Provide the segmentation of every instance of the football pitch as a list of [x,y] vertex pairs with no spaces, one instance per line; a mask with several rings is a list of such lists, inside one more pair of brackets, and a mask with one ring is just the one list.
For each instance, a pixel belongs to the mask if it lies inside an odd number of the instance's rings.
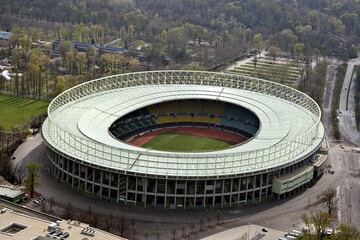
[[0,118],[0,126],[8,130],[14,127],[21,127],[29,122],[31,118],[39,115],[46,112],[49,103],[44,101],[40,101],[29,99],[17,97],[10,96],[0,95],[0,107],[1,111]]
[[236,144],[235,142],[224,141],[222,140],[216,139],[197,136],[192,135],[188,134],[171,132],[162,132],[147,142],[141,147],[157,150],[163,151],[180,152],[197,152],[212,151],[221,150],[229,147]]

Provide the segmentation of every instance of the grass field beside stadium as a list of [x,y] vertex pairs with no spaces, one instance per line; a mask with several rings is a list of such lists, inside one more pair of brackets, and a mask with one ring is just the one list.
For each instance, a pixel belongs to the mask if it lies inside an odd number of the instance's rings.
[[28,123],[31,117],[39,115],[46,112],[49,103],[44,101],[40,101],[12,96],[0,95],[0,108],[1,112],[0,117],[0,126],[6,129],[10,129],[13,127],[20,127]]
[[141,147],[157,150],[163,151],[180,152],[195,152],[214,151],[224,149],[236,144],[235,142],[231,142],[217,139],[203,137],[180,133],[168,132],[162,132],[147,142]]

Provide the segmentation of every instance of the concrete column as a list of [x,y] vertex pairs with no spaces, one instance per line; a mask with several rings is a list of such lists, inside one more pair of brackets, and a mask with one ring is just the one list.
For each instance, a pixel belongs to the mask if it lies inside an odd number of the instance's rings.
[[93,167],[92,169],[93,174],[92,179],[92,188],[91,195],[94,196],[94,190],[95,176],[95,170]]
[[102,199],[102,195],[103,185],[103,172],[104,171],[100,170],[101,173],[100,177],[101,178],[100,181],[101,179],[100,183],[101,181],[100,186],[100,199]]
[[253,202],[255,202],[255,195],[256,181],[256,176],[254,176],[253,179],[253,191],[252,189],[253,193],[252,192],[253,196],[252,199],[253,197]]
[[126,203],[125,203],[127,206],[128,196],[128,190],[129,182],[129,178],[130,177],[126,176]]
[[187,198],[186,200],[187,192],[187,188],[188,180],[185,180],[185,183],[184,196],[183,208],[186,209],[186,202]]
[[175,184],[174,199],[174,208],[177,208],[176,199],[177,201],[177,180],[175,180]]
[[135,201],[134,199],[135,203],[135,207],[137,204],[137,196],[138,190],[137,192],[138,186],[138,177],[135,177]]
[[114,173],[109,172],[109,182],[108,189],[109,187],[108,195],[108,199],[111,199],[111,188],[112,190],[111,186],[112,174]]
[[249,177],[246,177],[246,181],[245,196],[245,200],[247,204],[248,202],[248,191]]
[[263,182],[263,174],[261,174],[260,177],[260,188],[259,192],[260,190],[259,195],[259,200],[261,203],[262,196]]
[[237,179],[238,183],[237,198],[237,205],[239,205],[240,197],[240,192],[241,182],[241,178],[239,178]]
[[116,193],[117,191],[116,198],[116,202],[119,203],[119,196],[120,182],[121,175],[117,173],[118,179],[117,188]]
[[223,178],[222,183],[222,191],[221,202],[221,206],[223,209],[224,201],[224,193],[225,181]]
[[165,186],[164,201],[164,207],[166,207],[167,201],[167,185],[168,181],[166,178],[165,182]]
[[199,180],[195,180],[195,187],[194,200],[194,204],[193,202],[194,206],[193,205],[194,209],[196,207],[196,203],[197,189],[197,181]]
[[158,185],[158,179],[156,179],[155,184],[155,202],[154,203],[156,207],[157,204],[157,199]]
[[215,201],[216,195],[215,197],[216,193],[216,188],[217,182],[215,179],[213,182],[214,187],[213,192],[212,206],[214,209],[215,205]]
[[144,191],[143,199],[144,203],[144,207],[148,207],[146,206],[147,204],[147,192],[148,182],[148,178],[145,178],[144,190],[143,193]]
[[269,184],[269,173],[267,173],[266,182],[266,187],[267,185],[266,190],[266,199],[268,199],[268,195],[269,187],[268,188]]
[[230,202],[229,203],[231,208],[232,203],[232,199],[233,191],[232,192],[233,188],[233,179],[231,179],[230,190]]

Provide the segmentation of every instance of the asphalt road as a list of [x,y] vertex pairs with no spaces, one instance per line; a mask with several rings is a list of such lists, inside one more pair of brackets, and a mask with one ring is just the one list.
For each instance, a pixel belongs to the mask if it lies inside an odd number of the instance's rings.
[[[350,223],[360,227],[360,186],[359,179],[360,175],[359,154],[353,151],[355,146],[336,142],[332,137],[332,130],[331,119],[329,114],[335,77],[336,63],[329,68],[324,98],[324,110],[323,121],[328,137],[330,147],[329,154],[329,162],[335,171],[333,175],[325,174],[315,185],[299,194],[285,200],[264,203],[259,205],[240,208],[223,210],[225,221],[223,226],[199,233],[193,239],[201,238],[213,233],[251,223],[285,231],[291,230],[294,226],[299,230],[303,225],[300,217],[303,212],[311,213],[322,208],[317,201],[318,194],[330,187],[338,188],[340,201],[339,219],[343,222]],[[146,209],[121,206],[88,197],[74,191],[60,183],[49,175],[45,153],[46,148],[42,141],[41,136],[38,135],[29,139],[18,148],[14,155],[16,159],[14,163],[22,162],[24,164],[31,161],[38,161],[43,163],[44,167],[41,172],[41,186],[36,190],[47,197],[53,197],[60,206],[71,202],[75,209],[86,209],[91,205],[93,210],[103,214],[111,213],[135,220],[140,227],[140,231],[153,231],[158,225],[163,239],[170,239],[170,229],[193,223],[198,223],[202,217],[205,221],[210,210],[182,210]],[[341,129],[341,133],[346,137],[347,132]],[[348,96],[342,93],[341,97]]]
[[360,146],[360,132],[357,131],[355,118],[355,98],[356,86],[351,80],[354,66],[360,64],[360,59],[356,58],[348,62],[348,66],[344,80],[340,97],[339,110],[339,125],[341,133],[343,143],[351,145]]
[[344,80],[340,97],[339,112],[339,122],[341,137],[341,146],[352,150],[352,152],[347,152],[342,160],[345,160],[341,166],[344,170],[343,177],[338,189],[339,193],[339,217],[340,221],[342,222],[360,227],[360,153],[359,149],[360,143],[360,134],[356,127],[355,118],[355,88],[354,79],[351,81],[352,74],[354,66],[360,64],[360,58],[354,59],[348,62],[348,66]]

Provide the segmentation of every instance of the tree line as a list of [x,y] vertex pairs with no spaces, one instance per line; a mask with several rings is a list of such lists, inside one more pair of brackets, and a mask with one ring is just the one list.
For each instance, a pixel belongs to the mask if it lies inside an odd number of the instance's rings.
[[[147,50],[151,59],[161,54],[171,56],[176,62],[183,61],[197,61],[208,68],[243,55],[254,47],[252,40],[255,35],[261,33],[264,40],[264,48],[276,47],[295,56],[300,48],[305,60],[309,61],[315,56],[319,55],[344,59],[356,56],[356,48],[359,41],[360,33],[359,17],[360,11],[360,3],[355,0],[342,1],[338,0],[297,1],[287,0],[246,0],[242,1],[224,0],[200,0],[196,1],[182,0],[126,0],[106,1],[94,0],[80,1],[64,0],[45,1],[4,0],[0,14],[11,14],[18,17],[58,23],[64,22],[77,25],[71,28],[56,28],[58,38],[75,39],[100,43],[104,41],[104,37],[111,31],[117,32],[124,46],[135,39],[150,43]],[[197,47],[189,47],[189,41],[198,41]],[[4,27],[12,25],[5,22]]]
[[39,47],[33,44],[37,39],[35,35],[35,39],[25,34],[24,30],[20,28],[13,28],[13,33],[9,40],[4,45],[6,50],[3,56],[10,56],[10,60],[13,73],[22,73],[22,75],[16,74],[10,81],[0,77],[0,92],[23,97],[28,97],[42,99],[50,99],[66,89],[88,80],[106,75],[139,70],[139,61],[135,58],[126,54],[108,53],[104,53],[98,50],[93,46],[89,46],[84,53],[73,48],[71,41],[62,41],[59,47],[60,59],[51,55],[51,46],[47,46]]

